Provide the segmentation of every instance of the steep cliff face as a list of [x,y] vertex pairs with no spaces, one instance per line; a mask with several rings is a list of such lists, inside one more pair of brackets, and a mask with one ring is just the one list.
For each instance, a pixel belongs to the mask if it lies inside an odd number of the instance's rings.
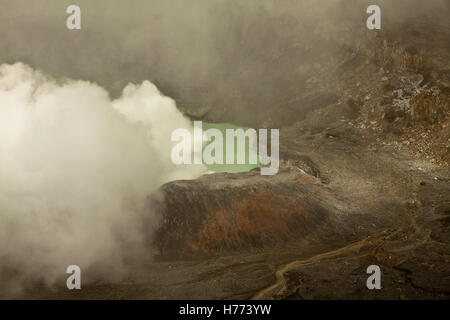
[[163,257],[177,257],[217,255],[226,253],[259,251],[266,249],[293,247],[300,247],[310,243],[329,243],[355,240],[373,230],[390,224],[390,214],[381,215],[370,205],[362,210],[353,202],[335,190],[326,187],[317,179],[294,169],[280,173],[277,179],[261,177],[257,170],[234,177],[221,174],[210,175],[195,181],[179,181],[165,185],[162,189],[165,198],[158,206],[162,211],[163,225],[154,241]]
[[[330,193],[325,194],[325,190],[317,190],[314,179],[307,179],[305,184],[299,183],[300,175],[287,171],[279,174],[276,179],[261,177],[257,169],[251,172],[234,176],[226,174],[207,175],[196,181],[179,181],[165,185],[162,189],[165,199],[163,204],[164,212],[164,225],[159,234],[156,241],[163,255],[170,254],[176,255],[190,253],[211,254],[283,246],[294,241],[298,241],[314,234],[322,226],[327,224],[329,212],[322,204],[321,197],[331,197]],[[314,195],[314,190],[321,192]]]
[[162,206],[164,210],[163,227],[160,231],[156,240],[162,255],[205,254],[212,254],[278,247],[282,247],[291,243],[312,238],[319,233],[321,228],[331,229],[329,216],[330,211],[322,199],[327,198],[339,203],[338,199],[329,191],[320,189],[314,179],[310,177],[303,178],[304,182],[300,183],[301,175],[287,171],[280,173],[275,179],[259,176],[259,169],[250,172],[233,176],[225,174],[214,174],[203,177],[197,181],[181,181],[167,184],[162,189],[165,199]]

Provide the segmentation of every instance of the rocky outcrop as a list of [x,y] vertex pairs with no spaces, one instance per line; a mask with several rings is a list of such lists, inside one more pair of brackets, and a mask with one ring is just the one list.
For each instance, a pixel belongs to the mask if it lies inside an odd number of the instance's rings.
[[[162,257],[177,258],[213,256],[238,252],[252,252],[271,249],[291,247],[300,247],[315,243],[347,243],[361,238],[375,231],[395,224],[395,207],[401,200],[394,190],[387,192],[381,188],[374,188],[370,171],[364,172],[364,178],[358,174],[358,180],[367,178],[361,185],[361,192],[346,193],[353,187],[348,176],[357,165],[366,167],[373,166],[369,163],[362,165],[357,157],[351,161],[345,160],[348,155],[347,150],[342,148],[341,143],[349,147],[352,142],[346,142],[343,129],[337,129],[329,133],[323,133],[315,138],[325,146],[329,143],[330,153],[333,148],[335,159],[332,163],[321,168],[310,158],[293,150],[282,152],[282,166],[279,173],[273,176],[261,176],[258,168],[246,173],[232,174],[214,174],[206,175],[196,180],[176,181],[168,183],[161,188],[160,193],[152,199],[151,207],[156,209],[161,217],[162,225],[154,241]],[[297,140],[310,145],[314,138],[306,136]],[[314,154],[315,159],[323,161],[322,157],[327,157],[326,153]],[[372,157],[369,153],[362,152],[361,157]],[[286,131],[285,137],[293,133]],[[332,180],[326,175],[331,173]]]

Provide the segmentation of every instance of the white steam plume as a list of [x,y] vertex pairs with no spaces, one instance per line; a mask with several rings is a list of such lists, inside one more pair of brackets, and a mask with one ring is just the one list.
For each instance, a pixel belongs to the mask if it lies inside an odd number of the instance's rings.
[[[170,132],[176,128],[191,128],[190,122],[177,109],[173,100],[163,96],[154,85],[145,80],[141,85],[128,85],[118,100],[111,101],[106,91],[97,85],[89,82],[66,80],[58,82],[23,64],[0,65],[0,282],[4,288],[7,281],[10,290],[23,287],[25,283],[39,281],[50,286],[65,276],[66,267],[74,263],[83,269],[94,269],[108,278],[124,268],[123,261],[137,255],[151,256],[151,250],[144,250],[144,237],[148,237],[157,221],[146,204],[146,198],[162,184],[170,180],[195,178],[206,171],[203,166],[175,167],[170,160]],[[147,230],[141,230],[145,219]]]

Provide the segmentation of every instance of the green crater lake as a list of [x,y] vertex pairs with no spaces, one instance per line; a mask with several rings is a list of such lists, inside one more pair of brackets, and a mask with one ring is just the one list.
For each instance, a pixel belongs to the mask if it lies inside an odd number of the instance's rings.
[[[205,164],[209,171],[218,172],[236,173],[241,172],[246,172],[261,166],[259,159],[256,152],[251,149],[249,145],[249,140],[250,139],[246,138],[245,148],[246,152],[245,159],[245,164],[237,164],[237,140],[235,137],[234,146],[234,164],[226,164],[226,130],[230,129],[234,130],[239,129],[246,131],[248,128],[227,123],[210,123],[202,122],[203,131],[210,129],[217,129],[221,131],[223,138],[223,164],[215,164],[209,165]],[[256,164],[249,163],[249,159],[250,155],[255,155],[258,160]],[[204,143],[203,151],[208,144],[212,143],[212,141],[208,141]]]

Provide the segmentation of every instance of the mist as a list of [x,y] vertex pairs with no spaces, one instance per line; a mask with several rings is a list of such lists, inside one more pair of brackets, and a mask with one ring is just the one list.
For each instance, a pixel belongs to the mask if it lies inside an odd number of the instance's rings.
[[[382,9],[383,30],[395,30],[399,22],[417,23],[422,20],[448,25],[449,2],[445,0],[420,1],[416,0],[385,1],[351,0],[280,0],[244,1],[202,0],[188,1],[136,0],[132,2],[112,0],[87,1],[19,0],[0,0],[0,62],[23,62],[40,69],[56,77],[68,77],[93,81],[106,88],[113,97],[119,96],[125,85],[130,82],[139,83],[147,79],[155,83],[162,92],[176,100],[179,106],[206,107],[211,109],[206,120],[257,126],[284,108],[294,99],[305,94],[305,81],[318,71],[313,65],[331,66],[340,64],[351,49],[359,46],[358,39],[375,35],[376,31],[369,34],[365,26],[367,16],[366,9],[369,4],[379,4]],[[71,31],[65,27],[66,7],[72,4],[80,5],[82,13],[82,30]]]
[[0,66],[0,257],[1,264],[0,281],[11,293],[38,281],[48,286],[54,285],[65,273],[67,266],[75,264],[85,271],[95,267],[93,278],[112,280],[123,275],[127,271],[126,263],[137,259],[144,260],[152,258],[152,248],[146,244],[158,222],[146,200],[162,184],[171,180],[196,178],[206,170],[201,166],[174,166],[170,160],[170,132],[176,128],[191,128],[191,123],[177,109],[173,100],[162,95],[151,82],[127,85],[118,99],[111,101],[106,90],[93,83],[66,79],[58,81],[21,63]]

